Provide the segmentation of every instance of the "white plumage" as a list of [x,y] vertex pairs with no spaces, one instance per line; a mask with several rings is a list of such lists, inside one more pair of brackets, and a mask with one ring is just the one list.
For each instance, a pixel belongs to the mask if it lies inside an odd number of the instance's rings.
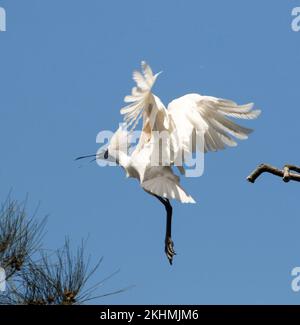
[[[151,193],[167,199],[176,199],[183,203],[195,203],[194,199],[184,191],[180,185],[179,177],[173,173],[172,166],[183,153],[187,156],[197,150],[195,138],[197,134],[204,134],[204,152],[222,150],[227,146],[232,147],[238,145],[234,138],[242,140],[247,139],[252,130],[241,126],[231,121],[230,117],[241,119],[254,119],[260,114],[260,110],[253,110],[253,104],[237,105],[234,101],[207,96],[202,96],[198,94],[188,94],[170,102],[167,109],[159,98],[152,93],[152,88],[159,74],[153,75],[151,67],[142,61],[142,73],[135,71],[132,76],[137,85],[132,89],[131,95],[126,96],[125,100],[129,105],[121,109],[121,113],[129,130],[133,130],[141,118],[143,118],[142,134],[136,149],[130,157],[124,158],[128,164],[125,168],[129,177],[135,177],[139,179],[143,189]],[[161,160],[161,166],[151,167],[151,157],[158,143],[152,143],[154,131],[169,133],[168,146],[159,149],[166,152],[166,156],[170,158],[170,165],[165,167]],[[180,166],[180,170],[184,175],[184,166]],[[110,150],[115,151],[112,145]]]
[[[215,151],[223,149],[227,146],[232,147],[237,145],[236,139],[242,140],[247,139],[252,130],[234,123],[230,118],[245,119],[253,119],[259,116],[260,110],[253,110],[253,104],[238,105],[234,101],[196,94],[188,94],[170,102],[167,109],[160,99],[152,93],[152,88],[159,74],[154,75],[149,65],[142,61],[142,72],[136,71],[132,74],[136,84],[130,95],[126,96],[124,100],[128,105],[121,109],[121,114],[124,115],[125,128],[121,127],[116,131],[109,144],[107,151],[98,154],[98,159],[114,159],[126,172],[127,177],[132,177],[137,179],[144,190],[157,198],[165,206],[167,213],[167,222],[165,244],[165,251],[171,264],[175,254],[171,237],[172,208],[169,200],[175,199],[182,203],[195,203],[194,199],[181,187],[179,177],[173,171],[174,166],[178,167],[181,174],[185,175],[184,161],[196,151]],[[131,133],[136,127],[142,118],[142,130],[138,144],[129,156],[127,144],[130,140]],[[157,141],[157,134],[164,135],[164,142]],[[196,140],[202,138],[201,146]]]

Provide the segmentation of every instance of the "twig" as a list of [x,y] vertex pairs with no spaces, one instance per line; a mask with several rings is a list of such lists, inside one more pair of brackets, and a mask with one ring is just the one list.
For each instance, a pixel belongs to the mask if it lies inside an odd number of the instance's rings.
[[[286,164],[283,168],[282,170],[272,166],[268,164],[260,164],[247,178],[248,182],[254,183],[259,176],[264,173],[270,173],[274,175],[282,178],[284,182],[289,182],[290,180],[300,182],[300,167],[293,165]],[[297,173],[290,172],[293,171]]]

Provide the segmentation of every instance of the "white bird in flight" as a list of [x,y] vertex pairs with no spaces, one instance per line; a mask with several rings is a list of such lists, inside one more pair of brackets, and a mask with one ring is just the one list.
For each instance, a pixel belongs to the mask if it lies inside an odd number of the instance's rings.
[[[134,177],[140,182],[140,186],[148,193],[156,197],[165,207],[167,214],[165,242],[165,252],[171,265],[175,254],[174,245],[171,235],[172,213],[171,199],[175,199],[182,203],[195,203],[194,199],[181,187],[179,177],[172,171],[175,165],[183,176],[186,171],[183,165],[191,155],[198,151],[208,152],[221,150],[228,146],[232,147],[238,145],[234,139],[247,139],[252,130],[241,126],[231,121],[230,117],[242,119],[253,119],[259,116],[261,110],[253,110],[253,103],[238,106],[234,101],[196,94],[188,94],[170,102],[167,109],[157,96],[151,92],[159,73],[154,75],[150,67],[143,60],[141,64],[142,72],[134,71],[133,76],[136,86],[132,90],[131,95],[125,97],[124,101],[130,104],[120,110],[124,117],[125,127],[119,127],[111,139],[106,150],[99,152],[95,155],[82,156],[77,159],[94,156],[98,159],[106,159],[113,160],[125,170],[127,177]],[[142,117],[142,129],[138,144],[130,155],[128,150],[131,134]],[[157,140],[160,134],[164,134],[163,141]],[[202,139],[200,147],[196,139]]]

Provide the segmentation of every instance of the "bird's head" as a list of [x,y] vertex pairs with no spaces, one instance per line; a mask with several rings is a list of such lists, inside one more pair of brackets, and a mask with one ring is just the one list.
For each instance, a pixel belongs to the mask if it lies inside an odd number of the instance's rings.
[[79,160],[89,158],[93,158],[91,162],[96,160],[99,161],[103,160],[107,160],[111,162],[115,162],[122,165],[120,161],[123,157],[123,163],[126,157],[129,158],[128,153],[130,146],[130,139],[129,134],[127,130],[124,125],[120,125],[118,129],[113,135],[110,140],[107,149],[101,149],[95,154],[86,155],[78,157],[74,160]]
[[130,140],[128,131],[121,125],[111,138],[107,149],[103,154],[103,158],[106,159],[110,159],[115,160],[118,164],[121,157],[119,156],[123,154],[128,155],[128,151],[130,146]]

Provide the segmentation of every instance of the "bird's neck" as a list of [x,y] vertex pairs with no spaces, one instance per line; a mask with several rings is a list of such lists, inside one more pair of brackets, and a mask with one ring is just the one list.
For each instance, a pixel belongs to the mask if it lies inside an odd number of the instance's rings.
[[128,168],[130,164],[130,160],[131,160],[129,156],[124,152],[119,150],[118,153],[116,161],[118,165],[122,166],[125,170],[126,169]]

